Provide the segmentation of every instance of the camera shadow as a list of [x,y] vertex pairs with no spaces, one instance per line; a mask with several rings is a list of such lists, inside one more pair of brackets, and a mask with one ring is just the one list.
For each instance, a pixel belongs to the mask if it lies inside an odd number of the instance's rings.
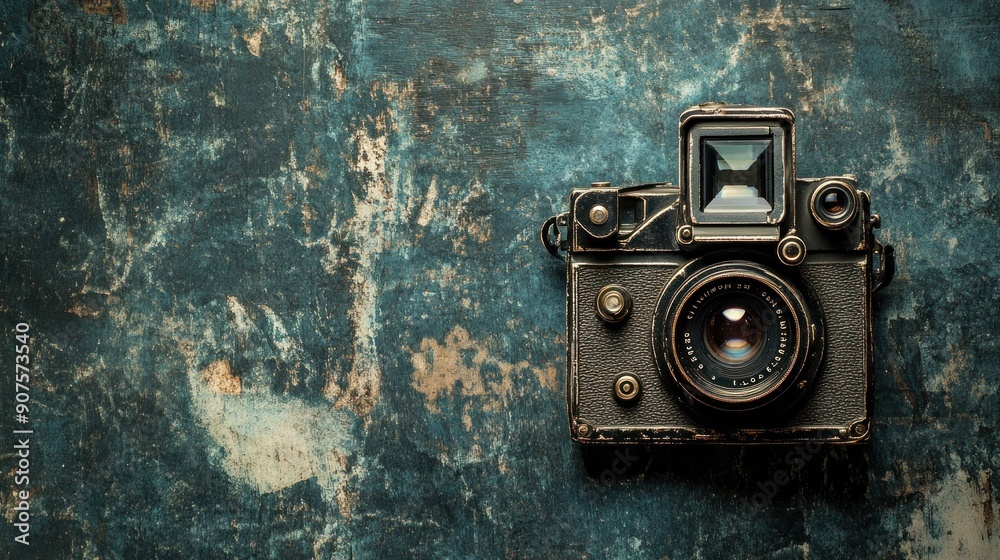
[[732,445],[675,444],[658,446],[624,445],[581,447],[581,453],[588,478],[608,491],[613,491],[614,487],[643,481],[652,485],[675,484],[704,487],[719,495],[732,497],[736,502],[755,507],[794,505],[800,495],[842,506],[854,505],[863,501],[868,489],[870,448],[864,445],[836,445],[813,442],[801,444]]

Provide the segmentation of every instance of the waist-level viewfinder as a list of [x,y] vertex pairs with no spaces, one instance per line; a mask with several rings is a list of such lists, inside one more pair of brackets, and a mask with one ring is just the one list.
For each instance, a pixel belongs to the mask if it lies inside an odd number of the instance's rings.
[[[684,208],[679,226],[690,226],[691,236],[687,241],[756,241],[774,241],[779,238],[783,222],[793,216],[794,169],[793,156],[794,118],[788,110],[731,106],[719,107],[709,104],[694,107],[682,114],[680,126],[681,166],[681,197]],[[722,231],[718,226],[730,226]]]
[[773,185],[773,140],[769,137],[731,139],[719,138],[701,138],[702,180],[702,199],[701,210],[706,213],[771,212],[774,198]]

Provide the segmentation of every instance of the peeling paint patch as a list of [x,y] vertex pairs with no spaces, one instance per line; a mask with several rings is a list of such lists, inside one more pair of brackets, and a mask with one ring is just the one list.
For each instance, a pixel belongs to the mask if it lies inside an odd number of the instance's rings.
[[233,374],[228,360],[217,360],[203,369],[201,377],[211,390],[223,394],[236,395],[242,393],[242,383],[241,378]]
[[1000,558],[1000,538],[993,537],[993,512],[996,507],[988,489],[988,473],[983,472],[979,479],[986,479],[986,484],[981,484],[961,468],[942,481],[938,487],[931,493],[923,507],[913,511],[910,526],[905,530],[906,542],[901,551],[907,559]]
[[[513,374],[528,369],[536,376],[541,386],[555,391],[557,374],[555,366],[551,364],[541,368],[533,368],[527,360],[512,363],[494,358],[487,342],[472,339],[468,331],[461,327],[455,327],[446,336],[442,344],[427,337],[420,343],[420,351],[413,354],[414,375],[411,386],[424,396],[427,409],[434,413],[441,413],[439,399],[449,394],[456,394],[466,397],[478,397],[489,396],[508,397],[514,388]],[[498,368],[502,374],[499,382],[488,382],[483,379],[482,368],[489,365]],[[495,401],[485,408],[493,409],[498,405]]]
[[294,339],[290,336],[279,316],[267,305],[259,305],[265,314],[272,326],[272,339],[277,349],[279,350],[281,359],[287,362],[293,361],[296,353],[296,347]]
[[207,12],[211,10],[216,4],[216,0],[189,0],[190,5],[203,11]]
[[347,479],[345,458],[353,441],[349,415],[328,407],[309,405],[292,398],[282,397],[265,390],[232,393],[231,373],[227,362],[217,361],[200,371],[192,369],[189,377],[193,406],[198,418],[222,449],[221,465],[233,479],[251,485],[264,494],[274,492],[313,477],[333,502],[343,492]]
[[101,311],[85,304],[76,303],[65,311],[79,317],[97,317],[101,315]]
[[256,328],[245,307],[240,303],[236,297],[229,295],[226,299],[232,318],[232,324],[237,334],[244,337]]
[[475,84],[480,82],[486,78],[488,74],[488,70],[486,64],[483,60],[475,60],[472,64],[458,72],[457,77],[460,82],[467,84]]
[[260,28],[251,33],[242,36],[247,49],[254,57],[260,57],[261,51],[261,42],[264,30]]
[[905,148],[897,126],[895,116],[892,117],[892,126],[888,143],[886,147],[889,154],[888,163],[874,174],[874,179],[878,182],[884,182],[894,180],[907,172],[913,160]]
[[220,84],[209,92],[209,96],[212,102],[213,106],[218,107],[225,107],[226,103],[224,84]]
[[[414,372],[412,386],[426,398],[426,407],[433,412],[438,413],[442,411],[437,403],[439,397],[451,391],[458,391],[467,396],[481,396],[487,394],[487,388],[483,381],[479,369],[489,358],[485,349],[471,339],[467,330],[456,326],[446,337],[442,344],[432,339],[424,339],[420,346],[420,352],[413,355]],[[501,386],[493,386],[488,389],[495,394],[504,394],[509,388]],[[465,352],[471,352],[471,358],[466,360]]]
[[348,220],[347,227],[355,239],[358,255],[358,267],[351,280],[351,292],[354,296],[354,303],[347,313],[354,330],[354,347],[352,368],[349,374],[347,392],[338,395],[340,387],[331,381],[325,391],[329,398],[335,398],[339,406],[349,407],[361,415],[367,415],[377,402],[380,394],[381,370],[376,340],[378,327],[377,308],[379,289],[379,280],[376,268],[379,253],[383,250],[383,233],[387,217],[393,213],[393,194],[385,174],[385,162],[388,150],[387,116],[384,112],[373,119],[374,135],[363,125],[352,135],[358,152],[353,168],[364,179],[365,196],[355,200],[355,216]]
[[375,135],[371,135],[365,127],[359,128],[353,138],[358,150],[358,155],[354,165],[355,171],[368,175],[371,184],[379,187],[383,195],[384,202],[389,203],[387,185],[385,179],[385,160],[388,148],[388,136],[386,132],[386,115],[383,113],[373,120]]
[[425,227],[429,225],[432,220],[437,196],[437,190],[436,186],[437,180],[436,176],[431,179],[423,205],[421,207],[418,217],[418,224]]

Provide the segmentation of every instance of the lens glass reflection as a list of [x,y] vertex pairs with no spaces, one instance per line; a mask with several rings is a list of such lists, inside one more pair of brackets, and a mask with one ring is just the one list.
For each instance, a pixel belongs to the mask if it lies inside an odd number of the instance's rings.
[[831,190],[823,196],[822,201],[824,211],[831,216],[836,216],[844,212],[847,204],[846,194],[841,191]]
[[705,338],[709,349],[714,356],[725,363],[736,365],[744,363],[751,359],[761,350],[765,336],[765,327],[759,314],[753,309],[737,305],[731,305],[714,310],[705,324]]
[[703,139],[703,168],[704,172],[703,197],[703,212],[767,212],[772,209],[771,160],[773,156],[772,141],[770,137],[743,139]]

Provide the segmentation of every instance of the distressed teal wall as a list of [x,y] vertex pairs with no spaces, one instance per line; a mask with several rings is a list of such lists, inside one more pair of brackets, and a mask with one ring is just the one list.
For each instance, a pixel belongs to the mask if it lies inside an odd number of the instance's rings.
[[[13,371],[16,322],[31,323],[31,546],[14,545],[13,383],[8,373],[2,381],[3,549],[15,558],[405,558],[409,557],[778,558],[1000,558],[997,485],[1000,361],[998,342],[1000,56],[1000,6],[995,2],[657,2],[415,1],[31,0],[0,5],[0,190],[2,371]],[[676,118],[685,107],[709,99],[792,107],[798,116],[799,177],[856,172],[883,217],[882,238],[896,245],[900,272],[876,313],[876,419],[871,446],[861,450],[820,449],[769,500],[754,499],[785,464],[786,449],[627,449],[630,467],[615,474],[615,451],[584,455],[568,438],[564,399],[563,272],[535,240],[539,224],[564,207],[569,189],[598,179],[621,183],[676,179]]]

